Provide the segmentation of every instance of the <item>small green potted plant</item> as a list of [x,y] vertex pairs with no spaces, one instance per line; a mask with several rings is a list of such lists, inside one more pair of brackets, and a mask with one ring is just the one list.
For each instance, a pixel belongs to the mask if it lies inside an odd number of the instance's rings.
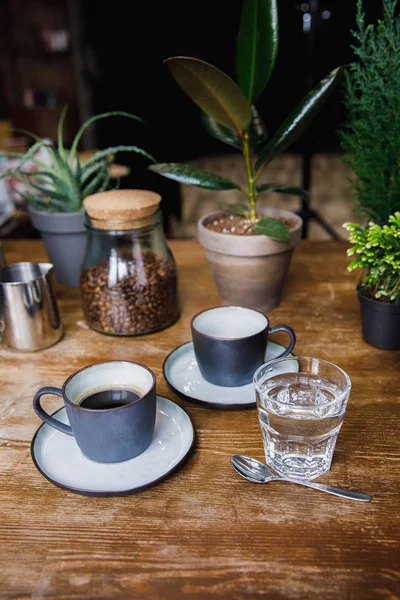
[[359,224],[347,223],[343,226],[350,232],[349,240],[353,245],[347,252],[349,256],[357,255],[348,267],[349,271],[360,268],[364,270],[364,275],[357,288],[361,309],[363,339],[368,343],[379,348],[390,350],[400,349],[400,211],[389,217],[388,223],[381,226],[371,221],[366,229]]
[[[76,134],[70,150],[65,149],[63,141],[63,126],[67,110],[66,106],[61,114],[58,126],[58,137],[57,144],[41,139],[29,132],[24,132],[34,138],[35,142],[25,154],[7,153],[6,157],[16,157],[20,159],[15,168],[1,173],[0,178],[10,177],[24,187],[19,193],[28,203],[33,226],[40,231],[49,259],[54,265],[58,282],[67,285],[78,286],[80,270],[84,255],[86,243],[85,214],[83,208],[83,200],[90,195],[110,188],[110,177],[109,168],[113,160],[113,155],[121,151],[138,153],[155,162],[147,152],[135,146],[115,146],[99,151],[83,162],[79,158],[78,145],[86,129],[97,120],[114,116],[120,116],[140,121],[139,117],[126,112],[114,111],[93,116],[84,123]],[[38,169],[33,172],[23,169],[29,161]],[[37,156],[44,151],[48,154],[46,162]]]
[[207,132],[220,141],[236,148],[242,152],[247,181],[246,190],[235,182],[216,174],[202,171],[191,166],[173,163],[153,164],[149,168],[163,176],[188,184],[215,191],[238,190],[243,193],[245,204],[221,206],[222,210],[207,215],[199,221],[199,239],[206,249],[221,300],[225,304],[236,304],[267,311],[279,305],[283,285],[294,248],[301,238],[302,221],[296,214],[283,210],[258,208],[257,202],[260,195],[272,192],[300,195],[308,194],[304,189],[288,185],[257,183],[265,167],[276,155],[282,152],[301,135],[340,81],[344,70],[340,66],[319,83],[297,106],[272,137],[268,137],[266,129],[254,104],[266,87],[274,67],[278,51],[278,17],[276,0],[244,0],[243,9],[237,43],[237,83],[211,64],[189,57],[174,57],[167,60],[171,73],[182,89],[203,111],[202,120]]
[[348,114],[347,122],[340,133],[343,147],[346,153],[345,161],[354,171],[353,195],[356,211],[370,221],[366,228],[353,224],[344,224],[350,232],[350,240],[354,245],[349,251],[349,255],[358,254],[349,269],[364,268],[365,276],[357,289],[361,309],[363,334],[365,341],[380,348],[389,349],[400,348],[400,173],[399,165],[400,147],[400,16],[396,15],[399,0],[383,0],[383,18],[375,25],[366,23],[362,0],[357,1],[357,30],[352,32],[355,40],[354,51],[357,58],[346,74],[345,102]]

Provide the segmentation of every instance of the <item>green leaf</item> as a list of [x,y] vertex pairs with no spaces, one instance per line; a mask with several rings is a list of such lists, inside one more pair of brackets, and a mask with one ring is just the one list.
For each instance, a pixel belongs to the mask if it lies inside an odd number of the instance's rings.
[[[15,174],[21,170],[25,163],[29,160],[39,165],[44,165],[45,168],[47,168],[45,164],[33,158],[38,150],[43,147],[48,147],[47,143],[43,140],[39,140],[39,141],[32,145],[26,153],[21,155],[21,160],[15,168],[14,171]],[[14,153],[10,153],[11,156]],[[4,155],[7,156],[9,155]]]
[[82,192],[82,197],[83,199],[92,194],[97,192],[101,190],[107,177],[108,169],[103,163],[100,171],[85,187]]
[[44,197],[53,199],[61,202],[67,200],[67,198],[64,193],[56,192],[44,186],[41,186],[35,183],[30,179],[28,180],[30,181],[25,181],[26,184],[36,190],[40,192]]
[[8,131],[16,133],[22,133],[30,137],[36,141],[43,141],[42,138],[41,138],[35,134],[23,128],[11,128],[11,129],[5,132],[6,133],[8,133]]
[[207,189],[218,190],[240,189],[239,185],[219,175],[199,170],[191,166],[174,163],[158,163],[160,164],[151,165],[147,168],[167,178],[172,179],[181,183]]
[[72,211],[78,211],[81,207],[81,201],[80,184],[73,172],[67,160],[63,160],[60,156],[57,150],[53,147],[49,145],[48,150],[52,157],[54,166],[52,170],[60,180],[64,182],[65,188],[64,198],[66,203]]
[[294,195],[307,198],[309,195],[308,191],[303,188],[294,186],[290,186],[282,184],[261,184],[256,187],[258,193],[265,193],[276,192],[285,194]]
[[108,168],[107,170],[106,168],[104,180],[102,185],[99,191],[102,192],[107,190],[109,186],[111,178],[110,175]]
[[59,201],[52,199],[43,199],[37,196],[37,197],[33,196],[30,201],[32,204],[40,209],[41,208],[47,211],[51,209],[58,212],[75,212],[65,201]]
[[303,99],[278,130],[271,140],[269,140],[260,153],[256,166],[256,175],[258,176],[264,167],[273,157],[282,152],[302,134],[316,115],[321,109],[323,104],[329,96],[338,86],[343,76],[344,70],[343,66],[334,70],[325,78],[312,90]]
[[254,231],[258,234],[265,235],[273,239],[281,242],[285,242],[289,241],[290,237],[289,231],[285,224],[281,221],[268,217],[264,217],[253,227]]
[[39,182],[45,184],[44,188],[49,185],[53,187],[55,191],[59,190],[58,191],[63,194],[67,197],[70,192],[70,189],[67,183],[66,183],[58,177],[53,172],[49,170],[50,171],[40,171],[30,172],[20,171],[19,173],[27,178],[27,179]]
[[58,134],[57,132],[58,140],[58,150],[59,154],[63,161],[67,161],[66,154],[63,143],[63,128],[66,115],[68,109],[68,105],[65,105],[62,110],[58,124]]
[[82,169],[81,162],[78,154],[76,157],[76,162],[75,175],[74,173],[77,182],[79,182],[81,181],[82,173]]
[[[224,126],[219,123],[213,118],[203,112],[201,116],[202,123],[208,133],[218,140],[238,149],[242,150],[242,140],[239,134],[234,130]],[[249,128],[250,146],[255,151],[259,150],[260,145],[264,144],[267,138],[267,133],[265,125],[255,106],[251,106],[252,116],[252,120]]]
[[230,213],[241,216],[248,217],[250,210],[249,206],[243,205],[237,204],[239,205],[233,204],[221,204],[220,207],[223,210]]
[[96,172],[102,169],[103,169],[104,163],[105,162],[109,165],[108,161],[104,160],[105,161],[99,161],[91,165],[87,168],[85,168],[85,162],[83,165],[83,173],[80,180],[81,181],[81,185],[85,184]]
[[242,149],[242,144],[241,139],[238,133],[234,130],[230,128],[223,126],[212,117],[203,112],[202,112],[201,116],[201,120],[204,127],[209,134],[218,140],[231,146],[238,149]]
[[76,135],[72,144],[69,156],[70,162],[71,165],[75,157],[80,140],[82,136],[88,127],[95,122],[95,121],[113,116],[123,116],[143,123],[141,118],[133,114],[127,112],[121,111],[112,111],[100,114],[92,117],[85,122],[81,127]]
[[229,128],[237,130],[240,135],[251,123],[251,108],[239,86],[227,75],[209,63],[197,59],[186,57],[174,57],[167,60],[168,66],[172,75],[183,90],[205,113],[212,117],[219,123]]
[[[0,156],[6,158],[24,158],[26,157],[26,153],[14,152],[0,152]],[[35,164],[41,167],[42,168],[46,169],[49,167],[45,163],[33,157],[30,157],[30,160]],[[0,180],[3,176],[2,172],[0,173]]]
[[250,146],[253,151],[258,151],[265,143],[267,139],[267,131],[264,123],[255,106],[253,105],[251,106],[252,112],[252,120],[249,128]]
[[250,104],[256,100],[264,90],[268,82],[274,67],[278,50],[278,17],[276,0],[244,0],[239,32],[237,42],[237,54],[236,58],[238,83]]
[[100,160],[106,157],[110,154],[115,154],[119,152],[134,152],[143,155],[151,161],[156,163],[155,158],[148,153],[142,149],[136,146],[129,146],[122,145],[118,146],[110,147],[109,148],[99,151],[82,164],[82,170],[85,174],[86,169],[91,165]]

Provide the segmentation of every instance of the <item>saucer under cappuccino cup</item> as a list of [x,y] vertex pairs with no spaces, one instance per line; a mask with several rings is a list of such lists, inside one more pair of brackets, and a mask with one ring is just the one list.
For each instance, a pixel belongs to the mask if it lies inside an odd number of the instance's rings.
[[292,328],[283,324],[270,327],[268,318],[260,311],[237,306],[222,306],[203,311],[195,316],[191,323],[192,335],[195,355],[201,373],[206,380],[216,385],[227,387],[235,387],[249,384],[252,380],[254,373],[265,361],[265,356],[269,335],[279,331],[284,331],[289,335],[290,341],[288,346],[278,358],[285,357],[293,350],[296,340],[295,334]]
[[[144,365],[128,361],[110,361],[92,365],[77,371],[68,377],[62,388],[48,387],[41,388],[35,395],[33,405],[35,412],[44,422],[67,435],[73,436],[84,455],[94,461],[107,463],[120,462],[139,456],[150,444],[154,433],[156,410],[156,381],[154,373]],[[64,424],[46,413],[41,405],[41,397],[47,394],[54,394],[63,398],[70,425]]]

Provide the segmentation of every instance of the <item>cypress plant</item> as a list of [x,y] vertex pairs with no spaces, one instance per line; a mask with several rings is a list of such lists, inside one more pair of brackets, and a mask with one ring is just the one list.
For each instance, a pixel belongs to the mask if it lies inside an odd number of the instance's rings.
[[345,103],[348,113],[347,122],[340,133],[342,146],[346,154],[344,160],[354,171],[353,195],[356,213],[361,213],[378,224],[385,224],[390,216],[400,209],[400,17],[398,13],[398,0],[383,0],[383,18],[375,25],[367,23],[362,0],[357,1],[357,29],[352,32],[355,42],[353,49],[357,59],[349,68],[346,74]]

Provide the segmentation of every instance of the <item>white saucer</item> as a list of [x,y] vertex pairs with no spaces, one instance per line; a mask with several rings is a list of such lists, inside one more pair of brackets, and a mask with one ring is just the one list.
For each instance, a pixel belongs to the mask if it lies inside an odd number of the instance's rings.
[[[179,467],[193,446],[195,435],[191,419],[185,410],[171,400],[157,396],[157,411],[154,437],[149,447],[140,455],[132,459],[118,463],[98,463],[90,460],[82,454],[73,437],[63,434],[45,423],[38,429],[32,441],[31,452],[33,462],[41,474],[54,484],[75,493],[96,496],[112,496],[133,493],[152,486],[165,478]],[[64,423],[69,423],[64,407],[52,415]]]
[[[215,385],[205,380],[199,369],[194,352],[193,342],[187,342],[177,348],[168,355],[163,365],[164,377],[174,392],[188,400],[217,409],[231,409],[252,408],[256,406],[255,395],[253,383],[238,387],[224,387]],[[265,363],[272,360],[281,354],[285,348],[276,342],[268,341]]]

